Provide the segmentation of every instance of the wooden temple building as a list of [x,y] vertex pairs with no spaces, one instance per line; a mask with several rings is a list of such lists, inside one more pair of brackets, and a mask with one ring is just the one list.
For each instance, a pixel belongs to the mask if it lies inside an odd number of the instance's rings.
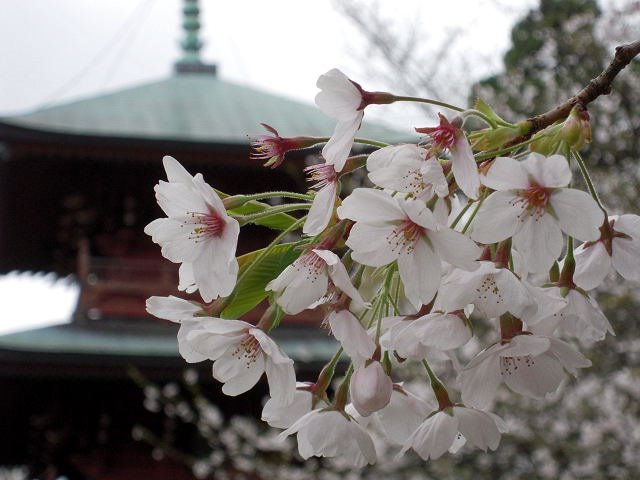
[[[0,120],[0,271],[54,271],[61,275],[74,274],[81,290],[76,310],[70,323],[0,336],[0,465],[26,464],[42,479],[52,472],[74,479],[193,478],[179,463],[153,461],[149,447],[130,438],[132,425],[152,420],[142,406],[143,394],[127,375],[128,366],[136,366],[150,379],[162,382],[179,378],[187,365],[177,352],[176,325],[148,317],[143,304],[150,295],[177,294],[177,266],[161,258],[159,249],[142,230],[148,222],[163,215],[155,201],[153,187],[164,175],[161,158],[168,153],[181,161],[191,173],[201,172],[209,183],[224,192],[239,193],[284,189],[306,191],[302,170],[304,154],[292,154],[281,168],[271,171],[249,160],[249,134],[262,133],[261,122],[274,126],[282,136],[307,135],[325,136],[331,134],[335,122],[312,106],[224,80],[214,66],[201,62],[197,0],[185,1],[183,55],[169,78]],[[276,336],[301,369],[313,370],[333,352],[333,345],[321,334],[313,336],[302,326],[286,320]],[[211,381],[210,392],[227,411],[255,413],[265,389],[232,399],[222,397],[219,386]],[[274,233],[257,227],[241,232],[239,254],[265,245]],[[363,125],[362,136],[398,141],[398,133],[382,127]],[[200,365],[203,379],[210,378],[210,363]]]

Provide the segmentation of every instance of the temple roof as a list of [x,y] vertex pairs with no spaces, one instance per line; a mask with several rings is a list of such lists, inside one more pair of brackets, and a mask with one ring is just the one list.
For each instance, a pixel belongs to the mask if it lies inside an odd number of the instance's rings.
[[[316,106],[220,79],[216,74],[180,72],[167,79],[85,99],[41,109],[27,114],[2,118],[0,122],[29,129],[67,134],[144,139],[170,140],[227,144],[247,144],[247,135],[264,133],[260,123],[266,123],[276,128],[281,136],[309,135],[314,136],[330,136],[337,121],[326,116]],[[375,124],[364,122],[358,136],[377,139],[391,143],[410,140],[416,135],[411,132],[403,133]]]

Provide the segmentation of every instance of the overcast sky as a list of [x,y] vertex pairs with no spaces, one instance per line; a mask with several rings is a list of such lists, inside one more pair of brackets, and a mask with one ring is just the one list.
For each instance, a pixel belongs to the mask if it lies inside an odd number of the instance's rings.
[[[2,2],[0,21],[0,56],[2,63],[0,74],[0,115],[6,115],[134,84],[167,77],[179,55],[182,0],[20,0]],[[312,102],[316,91],[315,82],[318,75],[336,66],[361,82],[363,44],[354,27],[334,9],[333,0],[201,0],[202,36],[206,43],[201,56],[207,61],[217,63],[223,78]],[[417,21],[425,35],[419,40],[436,44],[454,27],[466,31],[455,45],[456,51],[477,59],[475,75],[499,68],[501,55],[509,43],[509,31],[514,20],[536,2],[532,0],[461,0],[455,1],[396,0],[382,3],[390,21],[399,28]]]
[[[0,15],[0,115],[9,115],[167,77],[180,53],[179,48],[182,0],[3,0]],[[335,66],[371,90],[387,86],[376,85],[376,79],[363,78],[366,71],[362,61],[365,48],[354,27],[336,11],[331,0],[201,0],[202,39],[207,43],[201,55],[205,61],[216,63],[223,78],[313,103],[316,90],[315,83],[318,76]],[[420,42],[438,44],[455,28],[464,32],[455,44],[453,54],[473,59],[474,72],[452,72],[452,79],[468,74],[477,77],[499,68],[501,55],[508,46],[510,29],[515,19],[537,0],[462,0],[445,2],[422,0],[391,0],[383,2],[390,21],[399,29],[416,21],[423,33]],[[0,333],[31,328],[53,322],[67,321],[76,302],[77,288],[65,281],[56,281],[51,277],[12,274],[0,277],[0,297],[3,312]],[[27,300],[35,297],[45,309],[25,308]],[[434,68],[427,63],[425,69]]]

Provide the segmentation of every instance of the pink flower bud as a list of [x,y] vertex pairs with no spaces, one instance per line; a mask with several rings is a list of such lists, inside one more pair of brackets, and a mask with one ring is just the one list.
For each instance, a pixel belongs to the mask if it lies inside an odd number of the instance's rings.
[[371,361],[367,366],[357,369],[353,375],[350,382],[350,390],[352,402],[356,410],[363,416],[368,416],[372,413],[381,409],[388,405],[391,395],[393,386],[391,378],[385,373],[380,362],[376,361]]

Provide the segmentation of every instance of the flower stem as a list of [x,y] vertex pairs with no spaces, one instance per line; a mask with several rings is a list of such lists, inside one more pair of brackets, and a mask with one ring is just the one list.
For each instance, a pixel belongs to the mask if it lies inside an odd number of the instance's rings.
[[473,203],[472,201],[468,201],[464,208],[463,208],[454,220],[450,226],[451,229],[455,229],[456,226],[463,217],[465,213],[466,213]]
[[279,197],[290,198],[309,201],[313,200],[313,195],[304,194],[302,193],[283,191],[272,191],[266,192],[253,194],[244,196],[247,201]]
[[605,214],[605,220],[607,217],[607,212],[600,200],[594,186],[582,157],[580,155],[577,151],[571,151],[572,154],[579,168],[587,186],[589,192],[600,208]]
[[311,203],[292,203],[269,208],[257,213],[246,215],[239,215],[235,217],[237,219],[241,226],[254,222],[259,219],[282,213],[300,210],[307,210],[311,208]]
[[373,146],[379,147],[382,148],[391,145],[387,143],[374,140],[361,138],[354,138],[354,143]]
[[535,141],[536,139],[532,138],[525,141],[510,146],[505,148],[486,153],[475,155],[476,162],[496,157],[503,154],[512,152]]
[[485,189],[477,205],[471,214],[461,232],[461,233],[465,234],[468,229],[482,204],[487,194],[488,190],[486,189]]
[[419,97],[405,96],[394,96],[393,99],[395,101],[405,101],[412,102],[429,104],[439,106],[463,113],[465,109],[443,102],[438,101],[436,100]]

